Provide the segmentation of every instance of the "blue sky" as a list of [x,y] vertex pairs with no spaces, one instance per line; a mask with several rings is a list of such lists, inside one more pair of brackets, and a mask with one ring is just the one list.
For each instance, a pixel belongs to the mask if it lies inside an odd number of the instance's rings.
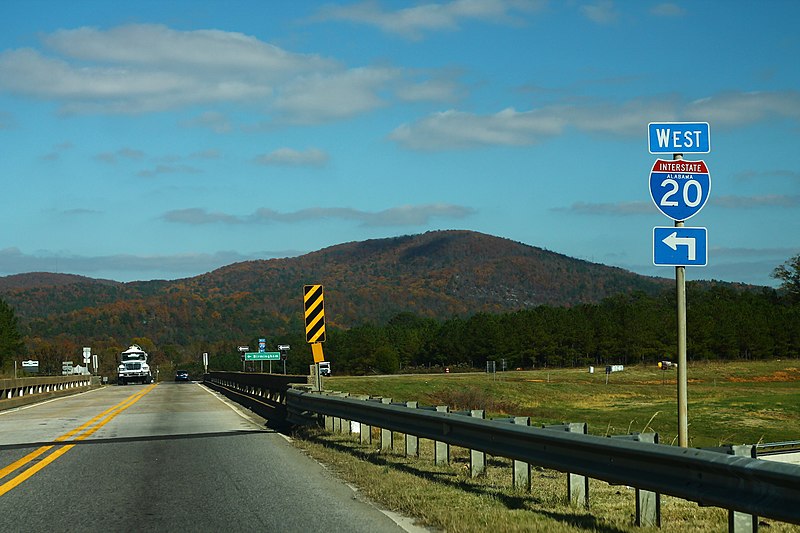
[[673,268],[652,266],[653,227],[672,225],[649,198],[649,173],[657,156],[647,152],[648,122],[697,121],[710,123],[712,152],[685,158],[705,160],[711,175],[711,193],[706,206],[686,225],[708,227],[708,266],[687,268],[687,279],[711,279],[773,285],[772,269],[800,252],[800,32],[800,2],[463,0],[424,2],[109,1],[4,0],[0,6],[0,275],[39,271],[70,273],[122,281],[187,278],[237,261],[295,256],[339,243],[449,229],[469,229],[644,274],[674,278]]

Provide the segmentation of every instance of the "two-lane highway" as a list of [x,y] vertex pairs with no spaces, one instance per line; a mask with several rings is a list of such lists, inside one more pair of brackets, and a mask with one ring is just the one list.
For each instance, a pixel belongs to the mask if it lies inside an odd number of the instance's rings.
[[223,398],[196,383],[165,383],[147,386],[109,387],[0,414],[0,531],[253,531],[400,532],[401,528],[315,462],[290,445],[283,436],[265,428],[262,421],[238,409]]

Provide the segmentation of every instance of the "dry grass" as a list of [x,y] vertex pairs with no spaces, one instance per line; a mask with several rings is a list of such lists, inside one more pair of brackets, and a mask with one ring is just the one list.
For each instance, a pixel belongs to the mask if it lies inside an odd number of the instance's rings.
[[[567,500],[566,474],[539,468],[532,468],[531,491],[512,487],[511,461],[503,458],[488,458],[485,476],[470,478],[468,450],[452,447],[450,465],[436,466],[433,459],[433,442],[421,440],[419,458],[405,456],[403,436],[395,433],[393,451],[380,451],[378,430],[373,429],[373,444],[361,444],[357,435],[330,434],[314,429],[297,434],[296,444],[339,476],[356,486],[367,498],[386,508],[417,519],[418,524],[436,531],[459,532],[565,532],[588,531],[610,532],[718,532],[727,530],[727,512],[719,508],[705,507],[675,498],[662,496],[662,528],[634,526],[635,496],[632,487],[613,486],[599,480],[590,480],[590,510],[570,505]],[[762,527],[769,523],[771,532],[798,532],[798,527],[769,520],[762,522]]]

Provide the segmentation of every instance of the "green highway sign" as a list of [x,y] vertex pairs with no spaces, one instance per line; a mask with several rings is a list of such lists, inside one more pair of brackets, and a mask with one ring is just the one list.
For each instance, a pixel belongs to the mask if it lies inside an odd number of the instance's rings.
[[266,360],[280,360],[280,352],[245,352],[245,361]]

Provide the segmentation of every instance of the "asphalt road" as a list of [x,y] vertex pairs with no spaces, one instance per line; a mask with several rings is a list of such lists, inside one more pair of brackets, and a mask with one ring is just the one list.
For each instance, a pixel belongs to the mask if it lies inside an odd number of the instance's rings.
[[371,533],[404,531],[397,524],[290,444],[283,436],[264,427],[263,423],[197,383],[163,383],[156,385],[113,386],[0,414],[0,531],[104,531],[179,531],[358,532]]

